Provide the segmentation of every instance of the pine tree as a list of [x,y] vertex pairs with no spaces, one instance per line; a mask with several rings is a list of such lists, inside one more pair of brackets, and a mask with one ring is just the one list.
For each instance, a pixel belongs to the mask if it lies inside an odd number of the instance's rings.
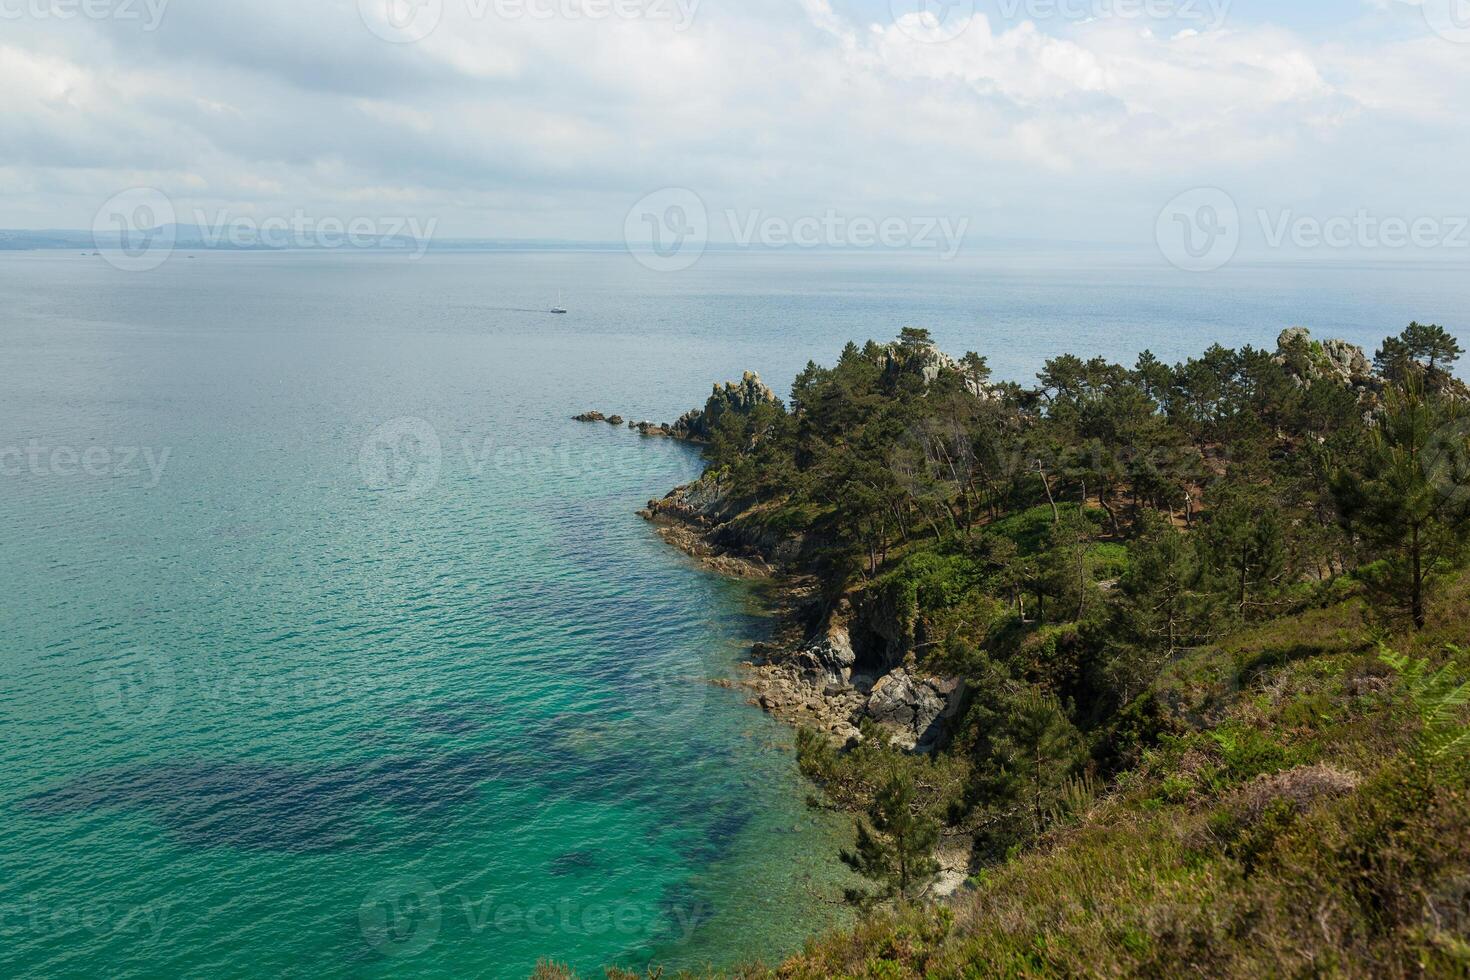
[[1421,385],[1411,380],[1406,386],[1389,390],[1384,410],[1372,434],[1364,457],[1356,467],[1339,472],[1333,487],[1342,519],[1350,530],[1388,563],[1385,583],[1394,599],[1407,609],[1417,630],[1426,625],[1426,590],[1435,572],[1462,559],[1470,540],[1470,477],[1463,464],[1470,450],[1470,420],[1458,401],[1426,395]]
[[895,897],[905,902],[916,898],[938,872],[939,866],[932,855],[939,838],[939,824],[918,805],[912,773],[896,766],[877,790],[871,803],[858,818],[854,850],[841,852],[841,860],[856,872],[880,885],[878,893],[849,890],[846,897],[853,903],[865,905]]

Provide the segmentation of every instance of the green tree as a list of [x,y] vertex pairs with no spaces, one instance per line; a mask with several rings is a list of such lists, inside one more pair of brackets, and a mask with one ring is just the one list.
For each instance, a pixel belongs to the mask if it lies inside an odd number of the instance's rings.
[[1426,592],[1429,581],[1442,567],[1455,565],[1463,558],[1470,532],[1470,477],[1465,464],[1470,455],[1470,417],[1460,401],[1426,394],[1420,384],[1412,381],[1402,388],[1391,388],[1362,458],[1338,474],[1333,487],[1342,521],[1373,553],[1386,561],[1386,575],[1381,583],[1401,606],[1406,607],[1417,630],[1426,625]]
[[1118,645],[1107,670],[1121,705],[1131,700],[1183,649],[1198,645],[1210,635],[1216,605],[1206,588],[1205,573],[1195,538],[1156,517],[1150,519],[1140,539],[1131,550],[1129,566],[1120,581],[1113,600],[1113,615],[1110,632]]
[[1219,592],[1228,597],[1237,614],[1243,617],[1262,606],[1284,579],[1286,571],[1286,539],[1278,512],[1264,487],[1227,481],[1214,488],[1207,498],[1211,514],[1202,535],[1204,550]]
[[1424,325],[1417,322],[1412,323],[1397,337],[1386,338],[1374,359],[1375,366],[1388,380],[1403,383],[1416,373],[1434,379],[1437,371],[1450,368],[1464,352],[1453,336],[1436,324]]
[[855,849],[841,852],[841,860],[859,874],[881,886],[876,894],[855,889],[847,891],[847,900],[864,905],[894,897],[907,902],[919,896],[940,868],[933,855],[940,833],[939,823],[920,806],[912,774],[903,767],[895,767],[878,787],[872,801],[857,818]]

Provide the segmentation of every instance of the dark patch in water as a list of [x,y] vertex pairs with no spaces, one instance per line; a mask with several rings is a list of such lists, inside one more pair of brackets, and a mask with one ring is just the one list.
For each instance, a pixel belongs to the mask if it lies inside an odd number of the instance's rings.
[[573,850],[560,855],[551,862],[549,872],[552,876],[563,877],[593,870],[598,866],[598,858],[594,852],[583,850]]
[[79,778],[25,800],[24,808],[41,815],[62,815],[115,807],[145,812],[183,842],[200,847],[227,846],[243,849],[302,853],[379,848],[410,843],[412,838],[372,824],[371,817],[386,806],[415,829],[414,835],[426,834],[452,810],[473,801],[486,780],[514,778],[500,758],[483,753],[461,753],[437,757],[391,757],[327,767],[319,770],[260,763],[189,761],[159,766],[121,768]]
[[439,702],[406,710],[404,716],[426,731],[448,734],[465,734],[486,730],[504,707],[489,699],[467,699]]
[[712,902],[689,881],[670,882],[664,887],[659,905],[665,922],[658,938],[666,938],[681,943],[689,940],[696,929],[713,918],[715,911]]

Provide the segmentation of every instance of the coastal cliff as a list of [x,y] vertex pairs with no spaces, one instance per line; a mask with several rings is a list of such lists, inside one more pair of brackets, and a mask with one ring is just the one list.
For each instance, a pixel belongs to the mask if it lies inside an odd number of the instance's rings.
[[1464,883],[1470,880],[1470,660],[1470,393],[1453,372],[1463,349],[1442,327],[1413,323],[1374,353],[1292,327],[1270,349],[1218,347],[1171,366],[1144,350],[1132,367],[1065,354],[1047,360],[1033,387],[993,383],[983,356],[945,357],[921,330],[905,330],[896,343],[847,344],[832,367],[807,366],[784,406],[753,376],[716,388],[707,406],[658,432],[701,443],[707,472],[642,512],[665,538],[721,571],[774,582],[782,616],[774,641],[757,646],[745,682],[762,708],[798,726],[798,762],[825,806],[853,814],[854,844],[840,859],[872,886],[843,896],[875,914],[854,930],[818,938],[777,970],[743,966],[738,976],[1213,975],[1463,976],[1470,961]]

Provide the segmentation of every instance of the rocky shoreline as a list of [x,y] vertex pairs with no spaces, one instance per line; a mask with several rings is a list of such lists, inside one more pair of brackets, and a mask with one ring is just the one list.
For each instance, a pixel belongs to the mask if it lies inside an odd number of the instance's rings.
[[[834,617],[825,617],[823,636],[811,635],[812,611],[822,604],[817,579],[781,568],[754,548],[734,546],[728,537],[733,531],[710,517],[719,514],[719,493],[711,494],[703,480],[676,489],[661,501],[652,501],[638,514],[651,523],[664,540],[717,573],[770,583],[767,611],[777,623],[771,640],[753,644],[750,660],[741,664],[741,679],[716,681],[719,686],[750,692],[746,702],[788,726],[820,732],[836,744],[850,747],[861,738],[859,724],[866,717],[888,730],[895,743],[915,751],[931,750],[943,735],[943,726],[957,714],[965,694],[959,681],[918,680],[905,668],[871,679],[855,671],[857,659],[847,627]],[[929,892],[942,899],[959,891],[973,871],[974,841],[968,833],[951,830],[944,835],[934,855],[941,869]]]
[[[751,691],[750,703],[790,725],[811,728],[844,745],[859,738],[862,721],[871,720],[888,733],[893,743],[913,752],[932,751],[944,742],[948,722],[958,713],[965,693],[960,680],[922,676],[915,668],[911,642],[904,640],[905,630],[883,610],[855,609],[846,597],[833,604],[824,600],[817,580],[803,568],[810,542],[776,536],[759,526],[759,504],[732,500],[714,473],[679,488],[639,512],[665,541],[722,575],[770,582],[776,639],[755,645],[739,685]],[[703,409],[691,411],[672,424],[626,421],[622,416],[590,411],[575,417],[578,422],[624,425],[642,435],[702,443],[710,440],[726,413],[746,414],[778,399],[756,374],[747,372],[740,381],[715,386]],[[861,619],[863,642],[854,643],[854,631]],[[926,371],[940,368],[926,360],[918,365]]]
[[752,692],[750,703],[788,724],[821,732],[841,745],[858,739],[860,722],[868,718],[888,732],[894,743],[912,751],[929,751],[939,745],[964,693],[958,680],[920,677],[905,664],[886,671],[859,656],[854,647],[849,623],[853,612],[845,601],[826,611],[816,579],[795,569],[793,557],[801,551],[801,542],[780,542],[772,555],[768,542],[755,540],[731,521],[721,521],[723,501],[716,487],[703,480],[679,488],[638,513],[668,542],[716,572],[772,583],[772,613],[777,623],[773,640],[755,644],[739,684]]

